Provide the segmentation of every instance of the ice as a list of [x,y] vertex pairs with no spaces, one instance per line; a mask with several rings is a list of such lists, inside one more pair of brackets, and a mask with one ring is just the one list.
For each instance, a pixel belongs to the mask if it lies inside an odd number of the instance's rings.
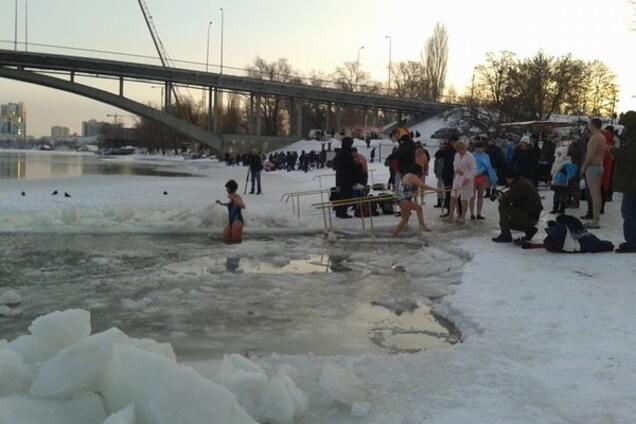
[[351,414],[353,417],[360,418],[368,415],[370,407],[370,403],[368,402],[354,402],[351,406]]
[[25,365],[20,355],[12,351],[5,349],[0,344],[0,397],[27,392],[31,383],[32,376],[32,372],[29,366]]
[[122,305],[125,309],[134,310],[140,310],[145,308],[151,304],[152,304],[153,300],[150,298],[145,297],[137,301],[136,301],[132,299],[122,299]]
[[102,400],[98,395],[91,393],[83,393],[71,399],[54,401],[34,399],[17,396],[4,397],[0,399],[0,424],[102,424],[105,418],[104,406]]
[[103,424],[135,424],[135,409],[134,404],[130,404],[125,408],[111,415],[105,420]]
[[263,368],[243,356],[236,354],[231,354],[224,357],[218,376],[219,383],[236,395],[240,405],[255,419],[260,422],[266,422],[274,424],[289,424],[302,415],[308,407],[308,400],[306,396],[296,385],[290,376],[289,370],[280,371],[270,379]]
[[330,363],[324,366],[320,379],[319,384],[324,393],[333,400],[350,407],[357,403],[365,402],[368,396],[368,392],[362,381],[350,369],[342,368]]
[[20,355],[26,364],[34,364],[45,360],[53,356],[57,351],[33,335],[23,335],[8,343],[6,348]]
[[29,328],[32,335],[55,351],[57,351],[71,345],[89,336],[91,332],[90,312],[78,309],[70,309],[72,310],[57,311],[35,319]]
[[109,366],[112,358],[114,345],[129,345],[145,351],[160,354],[172,361],[176,361],[174,352],[169,344],[161,344],[149,339],[133,339],[114,327],[104,332],[93,335],[83,340],[77,344],[64,349],[44,364],[36,375],[30,390],[30,395],[38,397],[64,397],[81,390],[95,391],[99,389],[99,385],[104,372]]
[[0,306],[0,316],[12,317],[18,315],[22,312],[20,308],[12,308],[7,306],[1,305]]
[[0,305],[7,305],[12,306],[20,304],[22,301],[22,297],[19,292],[15,290],[9,289],[10,290],[3,291],[0,295]]
[[253,424],[257,423],[239,405],[234,395],[225,388],[202,377],[189,367],[180,366],[173,361],[160,355],[142,351],[136,348],[127,346],[115,346],[112,360],[108,369],[104,375],[100,388],[109,410],[115,411],[135,403],[137,424],[192,424],[196,423],[217,424]]

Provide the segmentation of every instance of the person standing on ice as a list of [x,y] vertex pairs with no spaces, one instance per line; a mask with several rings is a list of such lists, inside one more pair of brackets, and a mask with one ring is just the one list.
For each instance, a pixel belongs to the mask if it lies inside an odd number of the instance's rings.
[[[482,215],[484,196],[487,187],[496,186],[497,180],[498,179],[496,171],[492,165],[489,156],[485,150],[485,146],[483,141],[479,141],[475,143],[475,151],[473,155],[477,166],[476,175],[474,179],[474,184],[475,192],[473,196],[470,200],[470,204],[471,220],[481,220],[485,219]],[[477,215],[475,215],[475,204],[476,202]],[[477,200],[475,203],[475,196]]]
[[454,176],[451,195],[451,204],[449,214],[449,220],[453,220],[455,211],[457,210],[461,201],[461,211],[456,222],[460,223],[464,223],[468,208],[468,201],[473,198],[475,193],[475,179],[477,167],[476,162],[473,156],[467,149],[467,145],[465,141],[458,141],[455,145],[456,152],[454,160]]
[[[353,194],[353,188],[355,181],[355,163],[352,149],[353,141],[352,137],[344,137],[341,142],[341,147],[337,153],[333,160],[333,168],[336,174],[336,186],[339,190],[339,199],[350,199]],[[347,212],[349,207],[348,205],[336,207],[336,217],[341,218],[352,218]]]
[[636,112],[630,110],[622,118],[621,122],[625,127],[625,132],[622,145],[618,148],[614,148],[613,153],[615,160],[615,170],[614,187],[615,191],[623,193],[621,210],[623,219],[623,230],[625,241],[616,250],[617,253],[636,253]]
[[421,190],[426,190],[437,191],[436,189],[427,185],[420,177],[422,170],[418,164],[413,164],[409,172],[404,175],[401,182],[402,190],[398,200],[398,205],[400,209],[400,215],[401,219],[392,234],[392,238],[396,238],[400,233],[408,224],[412,210],[416,212],[419,226],[419,232],[431,231],[425,224],[422,207],[413,197],[417,195],[416,191]]
[[228,203],[224,203],[217,199],[216,204],[227,207],[229,216],[229,223],[224,229],[222,235],[222,240],[228,244],[242,243],[242,237],[244,224],[244,220],[242,216],[242,210],[245,209],[245,204],[242,199],[237,193],[238,185],[235,180],[229,180],[225,186],[229,201]]
[[[262,194],[261,185],[261,173],[263,169],[263,164],[261,156],[256,150],[253,150],[249,156],[248,161],[251,179],[251,187],[250,194],[256,194],[258,195]],[[255,193],[255,187],[258,191]]]
[[454,160],[456,152],[455,148],[455,144],[459,139],[455,136],[451,136],[446,144],[446,148],[442,149],[442,154],[440,157],[443,162],[442,173],[445,191],[446,191],[444,199],[444,208],[446,209],[446,213],[441,215],[442,218],[446,218],[450,216],[451,195],[453,182],[455,173],[454,168]]
[[600,228],[600,214],[602,206],[602,186],[603,164],[604,159],[607,152],[606,141],[601,131],[602,121],[597,118],[593,118],[588,124],[588,128],[591,134],[590,139],[588,143],[586,155],[581,171],[585,178],[591,196],[592,204],[592,213],[591,222],[585,225],[587,229],[596,229]]

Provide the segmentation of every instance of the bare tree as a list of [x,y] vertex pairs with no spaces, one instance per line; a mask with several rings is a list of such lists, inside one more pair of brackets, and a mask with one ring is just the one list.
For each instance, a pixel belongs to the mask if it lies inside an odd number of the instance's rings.
[[[284,131],[285,117],[284,113],[287,108],[286,102],[275,96],[260,96],[257,103],[256,113],[259,113],[262,119],[263,131],[264,135],[278,135]],[[271,81],[286,82],[294,82],[298,79],[295,75],[291,66],[286,59],[283,58],[273,62],[268,62],[261,57],[257,57],[252,64],[248,66],[248,75],[253,78],[257,78]]]
[[405,62],[400,62],[392,66],[392,91],[395,96],[413,99],[427,99],[427,94],[426,73],[423,66],[420,62],[410,61]]
[[346,62],[341,66],[337,67],[332,77],[338,88],[348,91],[364,91],[364,87],[369,85],[371,81],[370,74],[360,69],[356,62]]
[[614,114],[616,100],[619,92],[615,74],[604,64],[597,60],[595,60],[586,64],[585,69],[585,86],[584,105],[583,109],[588,115],[597,116],[609,116]]
[[422,65],[426,71],[426,80],[428,87],[430,100],[439,101],[443,96],[447,72],[448,56],[449,52],[448,43],[448,33],[444,24],[437,23],[434,28],[433,34],[427,41],[425,47],[422,61]]

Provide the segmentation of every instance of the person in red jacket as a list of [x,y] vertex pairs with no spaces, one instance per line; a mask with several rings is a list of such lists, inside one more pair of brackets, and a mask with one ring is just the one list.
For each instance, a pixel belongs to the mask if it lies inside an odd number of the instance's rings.
[[614,171],[614,158],[611,152],[613,145],[613,141],[614,135],[612,127],[608,127],[602,132],[606,140],[606,151],[603,163],[603,172],[601,181],[602,195],[602,204],[601,213],[604,213],[605,203],[611,199],[613,171]]

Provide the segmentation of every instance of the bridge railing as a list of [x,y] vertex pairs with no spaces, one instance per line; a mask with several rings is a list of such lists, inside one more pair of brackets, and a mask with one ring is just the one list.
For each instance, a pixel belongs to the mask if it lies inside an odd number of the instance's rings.
[[[94,49],[41,43],[28,42],[29,53],[72,54],[93,59],[98,58],[105,59],[124,58],[128,60],[135,59],[135,62],[159,66],[162,64],[157,56],[98,49]],[[347,89],[334,80],[309,77],[300,73],[288,74],[268,74],[266,78],[260,78],[256,69],[229,66],[224,64],[222,69],[224,74],[235,76],[254,78],[315,87],[320,88]],[[192,60],[170,58],[178,68],[205,72],[207,68],[209,72],[221,73],[221,64],[208,63]],[[383,95],[391,95],[387,88],[381,88],[377,85],[358,84],[356,88],[358,92]],[[9,47],[15,44],[15,40],[0,39],[0,44]],[[17,41],[18,45],[24,48],[25,44],[23,41]]]

